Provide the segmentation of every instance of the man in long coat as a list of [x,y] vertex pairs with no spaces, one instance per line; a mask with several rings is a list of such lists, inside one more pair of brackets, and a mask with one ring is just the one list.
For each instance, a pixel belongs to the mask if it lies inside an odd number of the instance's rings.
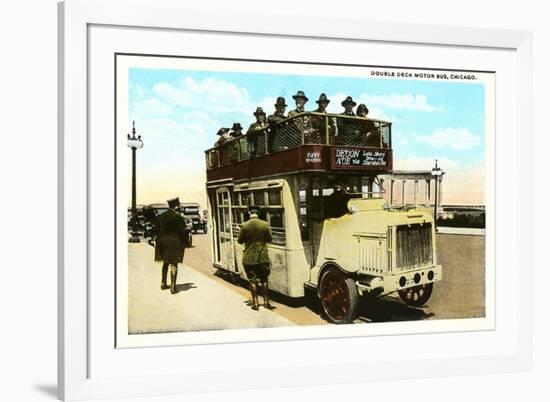
[[[177,293],[176,286],[178,264],[183,262],[184,253],[187,242],[187,227],[184,219],[178,211],[180,205],[178,197],[167,201],[170,209],[158,216],[158,235],[155,244],[155,261],[163,261],[161,284],[161,291],[170,288],[172,295]],[[167,284],[167,277],[168,269],[170,269],[170,275],[171,283],[170,287]]]
[[258,310],[258,288],[259,284],[263,288],[264,308],[273,309],[269,302],[268,278],[270,273],[270,261],[266,244],[272,241],[272,234],[268,223],[258,218],[259,209],[255,207],[250,207],[250,219],[241,226],[240,232],[238,240],[239,244],[244,244],[243,258],[242,262],[250,284],[250,289],[252,297],[252,310]]

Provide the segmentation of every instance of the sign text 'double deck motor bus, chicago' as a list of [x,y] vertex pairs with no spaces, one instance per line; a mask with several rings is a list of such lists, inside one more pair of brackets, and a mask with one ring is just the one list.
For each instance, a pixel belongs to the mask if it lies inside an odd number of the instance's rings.
[[248,205],[259,206],[261,218],[267,220],[272,229],[273,241],[268,246],[271,262],[270,289],[293,298],[303,297],[306,287],[315,288],[327,318],[333,323],[349,323],[357,317],[360,296],[382,297],[396,291],[405,303],[419,308],[430,298],[434,283],[442,279],[442,269],[436,260],[434,219],[428,210],[414,209],[395,209],[385,203],[379,175],[392,172],[391,122],[341,115],[304,112],[258,131],[253,135],[243,135],[206,151],[208,203],[211,215],[213,262],[215,267],[246,278],[242,262],[242,246],[237,243],[240,225],[248,218]]

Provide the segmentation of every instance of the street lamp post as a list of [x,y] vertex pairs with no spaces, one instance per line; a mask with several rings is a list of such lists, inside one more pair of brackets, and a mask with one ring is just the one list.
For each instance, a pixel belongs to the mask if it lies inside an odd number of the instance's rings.
[[435,179],[435,187],[434,191],[435,195],[434,200],[434,226],[436,232],[437,230],[437,222],[436,224],[437,216],[438,192],[438,183],[439,179],[443,174],[442,170],[438,167],[438,162],[436,158],[435,162],[435,166],[432,170],[431,174]]
[[140,242],[139,234],[138,229],[138,220],[136,204],[136,150],[143,148],[143,142],[139,134],[136,138],[135,121],[133,121],[132,128],[132,137],[129,133],[127,136],[127,143],[128,147],[132,150],[132,198],[131,223],[130,221],[131,229],[131,237],[129,238],[129,242],[134,243]]

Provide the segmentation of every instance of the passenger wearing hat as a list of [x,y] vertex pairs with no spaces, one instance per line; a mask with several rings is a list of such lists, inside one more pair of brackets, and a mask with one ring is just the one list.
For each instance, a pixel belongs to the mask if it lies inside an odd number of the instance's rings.
[[[235,124],[234,122],[229,135],[231,140],[234,140],[228,146],[229,158],[231,162],[239,161],[239,156],[244,159],[242,155],[246,155],[246,145],[244,145],[244,140],[241,145],[241,141],[235,140],[234,139],[241,137],[243,135],[242,131],[242,127],[240,123],[236,122]],[[245,149],[243,151],[243,144]],[[238,149],[241,148],[241,150]]]
[[305,105],[308,101],[309,100],[303,91],[299,90],[296,94],[291,97],[295,100],[296,105],[296,109],[292,111],[289,112],[288,117],[291,117],[299,113],[301,113],[305,112],[305,108],[304,110]]
[[224,144],[231,139],[230,135],[229,134],[229,128],[227,128],[221,127],[217,133],[217,134],[219,137],[220,138],[216,141],[215,146],[216,147],[220,146]]
[[[338,118],[338,132],[339,136],[359,135],[359,126],[358,122],[354,119],[348,118]],[[347,96],[341,103],[345,110],[339,115],[344,116],[354,117],[356,116],[352,109],[357,105],[351,96]],[[343,138],[342,136],[338,142],[342,142]]]
[[243,128],[239,122],[235,122],[237,123],[233,123],[233,125],[231,129],[230,136],[234,138],[235,138],[240,136],[244,134],[242,132]]
[[360,104],[357,108],[357,116],[366,119],[360,122],[360,130],[364,138],[364,142],[367,147],[381,147],[380,139],[380,133],[376,126],[374,122],[368,119],[369,110],[365,104]]
[[218,130],[217,134],[219,138],[214,145],[215,149],[210,153],[210,162],[213,166],[217,166],[220,161],[226,161],[228,153],[226,147],[222,146],[228,142],[231,138],[229,134],[229,128],[222,127]]
[[355,100],[354,102],[351,96],[347,96],[341,103],[345,110],[344,111],[341,115],[355,116],[355,112],[354,114],[353,109],[356,105],[356,104]]
[[284,113],[287,106],[286,102],[284,97],[278,97],[275,104],[274,103],[275,111],[273,114],[268,116],[267,120],[269,124],[270,130],[268,139],[269,141],[268,148],[271,153],[273,150],[273,144],[277,135],[277,130],[280,126],[280,123],[287,118]]
[[[313,128],[311,124],[311,115],[300,116],[291,121],[297,128],[301,137],[303,131],[304,143],[310,143],[310,138],[313,132]],[[299,114],[305,112],[305,105],[309,100],[303,91],[299,90],[296,94],[292,96],[296,103],[296,109],[289,112],[288,117],[290,118]],[[299,142],[301,143],[302,139],[300,137]],[[295,142],[295,140],[291,142]]]
[[[311,118],[311,123],[314,130],[321,143],[324,143],[327,125],[327,121],[328,123],[329,135],[334,135],[335,123],[333,118],[329,118],[317,115],[313,115]],[[318,108],[313,112],[320,114],[327,114],[326,108],[327,108],[330,101],[324,93],[321,93],[318,100],[315,102],[318,104]]]
[[284,114],[287,106],[287,105],[284,97],[278,97],[275,104],[274,103],[275,111],[272,115],[269,115],[267,119],[270,124],[273,123],[277,123],[287,118]]
[[[162,267],[161,290],[170,289],[172,294],[177,293],[176,285],[178,264],[183,262],[185,248],[188,244],[188,233],[185,221],[179,212],[180,205],[179,198],[174,198],[167,201],[169,207],[167,211],[158,216],[158,235],[155,242],[155,261],[163,261]],[[170,273],[171,283],[169,287],[167,284],[167,277],[168,269],[170,269]]]
[[263,132],[268,128],[268,124],[266,120],[266,115],[262,107],[257,107],[256,111],[253,113],[256,118],[256,122],[250,125],[246,133],[248,141],[249,158],[255,158],[257,151],[258,139]]
[[250,219],[241,225],[238,241],[239,244],[244,244],[243,256],[242,263],[249,281],[252,300],[252,310],[258,310],[258,287],[263,288],[263,306],[269,309],[273,309],[269,301],[269,295],[268,280],[270,272],[270,261],[266,244],[272,242],[272,234],[268,223],[258,217],[259,209],[253,206],[249,208],[250,214]]

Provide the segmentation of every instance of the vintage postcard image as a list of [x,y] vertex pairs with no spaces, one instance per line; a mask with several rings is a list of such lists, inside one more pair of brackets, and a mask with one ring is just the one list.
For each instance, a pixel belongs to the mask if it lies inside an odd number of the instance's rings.
[[427,331],[491,329],[494,324],[494,268],[491,247],[493,210],[494,73],[488,72],[234,60],[118,54],[116,58],[116,141],[117,290],[117,347],[313,337],[351,334],[375,334],[385,322],[384,333],[397,334],[413,330]]

